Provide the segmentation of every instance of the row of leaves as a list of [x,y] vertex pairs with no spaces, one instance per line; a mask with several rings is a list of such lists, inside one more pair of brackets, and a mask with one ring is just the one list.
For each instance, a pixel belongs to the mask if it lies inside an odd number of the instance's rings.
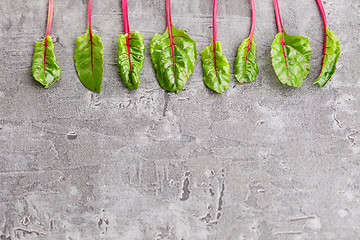
[[[170,0],[166,0],[166,7],[167,29],[163,35],[155,34],[151,42],[150,50],[158,81],[161,87],[168,91],[178,93],[184,88],[194,69],[197,58],[196,42],[183,30],[176,29],[171,22],[171,11]],[[279,32],[276,36],[272,45],[271,54],[273,66],[279,80],[284,84],[295,87],[301,86],[310,70],[311,49],[308,38],[288,35],[284,30],[281,21],[278,0],[274,0],[277,24]],[[103,72],[103,46],[99,36],[93,34],[91,26],[91,12],[92,0],[88,1],[88,28],[85,34],[77,38],[74,60],[79,79],[89,89],[96,92],[101,92]],[[144,39],[139,31],[131,33],[129,29],[127,0],[122,0],[125,34],[120,35],[117,46],[118,50],[117,60],[121,78],[128,88],[136,90],[140,82],[139,75],[143,67],[145,56]],[[214,0],[213,15],[213,40],[210,46],[205,48],[201,53],[205,84],[211,89],[219,93],[223,92],[229,87],[230,75],[230,68],[227,59],[223,56],[220,42],[216,40],[217,29],[216,22],[217,0]],[[49,6],[48,23],[46,35],[42,42],[36,42],[32,68],[33,77],[47,88],[59,79],[61,71],[54,53],[54,46],[50,34],[53,11],[53,0],[49,0]],[[258,74],[256,47],[253,37],[255,25],[255,5],[254,0],[250,0],[252,11],[252,23],[249,37],[243,41],[239,48],[235,62],[235,78],[241,83],[254,81]],[[314,83],[323,87],[329,82],[335,71],[340,52],[340,44],[333,32],[328,29],[324,10],[320,0],[316,0],[318,4],[323,18],[325,32],[323,61],[320,75]]]

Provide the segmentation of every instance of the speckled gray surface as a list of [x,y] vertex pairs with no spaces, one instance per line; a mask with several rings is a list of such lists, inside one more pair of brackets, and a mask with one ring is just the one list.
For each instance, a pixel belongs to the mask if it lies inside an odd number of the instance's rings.
[[[76,37],[86,31],[86,0],[70,0],[56,1],[52,35],[55,41],[55,51],[62,70],[61,79],[46,91],[32,79],[30,70],[35,41],[41,40],[46,29],[47,1],[2,0],[0,11],[0,240],[33,239],[67,240],[120,239],[303,239],[360,240],[360,111],[359,56],[360,4],[358,0],[326,0],[324,4],[330,27],[337,35],[343,47],[337,72],[329,85],[322,89],[312,85],[320,70],[323,32],[321,18],[315,1],[292,0],[279,2],[284,25],[288,33],[309,37],[313,50],[310,74],[301,88],[297,89],[282,86],[277,80],[271,64],[270,47],[276,32],[272,0],[256,0],[258,19],[254,38],[258,46],[259,75],[255,83],[240,85],[231,78],[231,87],[223,94],[214,94],[203,85],[200,60],[184,91],[178,94],[164,92],[157,83],[149,54],[150,41],[153,34],[165,32],[165,0],[129,0],[130,29],[143,32],[146,45],[146,59],[138,92],[128,90],[120,80],[116,64],[116,44],[118,36],[123,30],[120,0],[93,1],[93,31],[101,36],[104,46],[104,77],[102,94],[94,94],[86,90],[76,76],[73,60]],[[248,0],[219,0],[218,19],[218,38],[232,67],[234,63],[237,47],[249,33],[251,14]],[[172,0],[173,20],[176,27],[186,29],[198,44],[198,53],[211,42],[211,0]]]

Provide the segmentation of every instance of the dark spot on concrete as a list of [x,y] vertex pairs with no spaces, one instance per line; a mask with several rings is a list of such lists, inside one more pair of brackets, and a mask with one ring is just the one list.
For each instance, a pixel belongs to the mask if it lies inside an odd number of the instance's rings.
[[58,36],[54,36],[53,39],[53,43],[59,43],[60,41],[59,42],[59,37]]
[[190,172],[186,172],[185,174],[185,178],[183,184],[182,191],[182,195],[180,199],[182,201],[184,201],[188,199],[190,194],[189,185],[190,184],[189,179]]
[[3,234],[1,235],[0,236],[0,240],[11,240],[11,236],[6,236]]
[[6,29],[9,30],[12,26],[13,25],[11,21],[8,21],[7,26],[6,24]]
[[100,228],[103,222],[103,220],[104,219],[100,218],[97,224],[98,224],[98,228]]
[[53,231],[54,227],[54,220],[50,220],[50,231]]
[[212,187],[210,185],[209,190],[209,192],[212,198],[215,194]]
[[221,188],[218,204],[218,211],[221,211],[222,209],[223,201],[224,189],[225,187],[223,182],[221,186]]
[[75,140],[77,138],[77,134],[74,132],[69,132],[67,135],[68,140]]

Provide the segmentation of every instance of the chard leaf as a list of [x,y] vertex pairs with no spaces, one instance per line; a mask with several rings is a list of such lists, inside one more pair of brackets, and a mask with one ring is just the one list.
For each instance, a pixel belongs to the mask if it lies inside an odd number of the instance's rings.
[[155,34],[152,39],[150,50],[154,66],[160,86],[167,91],[179,93],[183,89],[189,78],[192,74],[197,58],[196,43],[189,35],[185,33],[183,29],[176,29],[171,23],[172,35],[170,38],[169,29],[168,27],[163,35]]
[[36,42],[35,45],[35,51],[34,51],[32,68],[31,68],[34,79],[42,84],[46,88],[48,88],[55,82],[60,78],[61,71],[59,66],[56,61],[58,61],[54,53],[54,47],[51,36],[46,36],[42,42]]
[[309,61],[311,57],[311,48],[309,44],[309,40],[307,38],[299,36],[290,36],[284,32],[277,34],[273,43],[271,51],[272,63],[274,69],[277,75],[280,82],[287,85],[295,87],[300,87],[303,83],[306,77],[310,71],[310,66]]
[[204,83],[211,89],[216,92],[221,93],[225,91],[229,86],[230,76],[230,72],[229,74],[230,69],[229,64],[225,56],[222,55],[222,50],[220,42],[216,40],[215,50],[214,47],[214,42],[212,42],[210,46],[206,47],[201,53],[202,59],[203,64],[202,65],[204,73]]
[[258,66],[256,61],[257,59],[256,44],[252,39],[250,43],[250,37],[243,41],[238,50],[237,56],[235,62],[235,67],[234,71],[235,77],[240,83],[251,82],[255,80],[258,74]]
[[322,65],[321,72],[319,76],[315,81],[314,84],[319,84],[320,87],[324,87],[331,79],[336,69],[336,65],[341,52],[340,46],[340,42],[337,39],[336,35],[330,30],[326,27],[326,39],[323,60]]
[[76,41],[77,46],[74,58],[75,62],[75,66],[80,80],[89,90],[96,92],[100,92],[101,88],[103,73],[103,46],[100,37],[97,35],[93,35],[90,27],[84,35],[79,36]]
[[[139,75],[144,65],[145,53],[144,39],[140,32],[136,31],[136,32],[128,34],[121,34],[118,40],[118,45],[117,43],[118,51],[118,58],[117,56],[118,66],[121,77],[123,81],[129,89],[136,90],[140,82],[139,79]],[[129,41],[129,44],[126,42]]]

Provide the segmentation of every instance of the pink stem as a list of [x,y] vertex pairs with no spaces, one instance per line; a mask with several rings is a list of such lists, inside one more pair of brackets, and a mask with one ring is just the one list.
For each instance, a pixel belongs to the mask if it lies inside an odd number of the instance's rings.
[[254,0],[250,0],[251,4],[252,16],[252,20],[250,33],[249,38],[250,36],[249,42],[251,42],[254,32],[255,28],[256,15],[255,2]]
[[47,36],[49,36],[50,35],[52,22],[53,16],[53,7],[54,3],[53,0],[49,0],[48,13],[48,17],[46,33],[46,37],[44,49],[44,56],[43,60],[44,72],[44,77],[46,80],[46,62],[47,52],[48,44],[48,40]]
[[326,54],[327,37],[327,21],[326,16],[321,0],[316,0],[320,10],[322,17],[324,25],[324,47],[323,52],[322,65],[322,69],[323,67],[323,66]]
[[[274,0],[274,4],[275,10],[276,20],[277,24],[278,32],[282,34],[283,33],[283,29],[282,22],[281,20],[279,7],[278,0]],[[285,45],[283,37],[283,35],[281,35],[280,39],[281,41],[282,49],[284,57],[284,61],[286,65],[287,71],[288,69],[287,57],[286,54],[285,49]],[[289,78],[289,73],[288,76]]]
[[279,34],[280,33],[282,33],[283,28],[281,19],[279,7],[278,0],[274,0],[274,5],[275,9],[276,21]]
[[122,0],[123,19],[124,23],[124,31],[126,35],[127,33],[126,40],[127,47],[128,53],[128,58],[129,62],[130,72],[132,72],[132,64],[131,60],[130,45],[130,34],[128,16],[128,9],[127,0]]
[[88,23],[90,43],[91,50],[90,54],[91,58],[91,65],[92,75],[94,75],[93,57],[93,38],[91,24],[91,14],[92,4],[92,0],[89,0],[88,3]]
[[175,64],[174,47],[173,36],[172,29],[171,12],[171,0],[166,0],[166,10],[167,26],[169,33],[170,44],[172,53],[173,65],[173,69],[174,75],[175,77]]
[[52,22],[53,16],[53,8],[54,2],[53,0],[49,0],[48,13],[48,18],[47,25],[46,36],[49,36],[51,31]]
[[171,13],[171,2],[170,0],[166,0],[166,12],[167,26],[169,33],[170,39],[172,39],[172,28]]
[[249,36],[249,41],[247,49],[247,53],[246,55],[245,62],[244,73],[246,73],[247,67],[247,63],[250,50],[250,48],[252,41],[254,31],[255,27],[256,13],[255,8],[255,4],[254,0],[250,0],[251,4],[252,15],[252,19],[251,28]]
[[322,16],[323,22],[325,27],[327,27],[327,21],[326,16],[321,0],[316,0],[320,10]]
[[88,3],[88,21],[89,33],[91,30],[91,14],[92,4],[92,0],[89,0]]
[[125,34],[128,34],[130,32],[129,28],[128,11],[128,7],[127,0],[122,0],[122,4],[123,16],[124,26],[124,30]]
[[217,25],[216,21],[217,15],[217,6],[218,2],[219,1],[215,0],[213,2],[213,36],[214,48],[216,44],[215,44],[217,40]]
[[213,2],[213,43],[214,59],[214,63],[215,73],[217,77],[217,67],[216,50],[217,32],[217,24],[216,20],[217,16],[217,6],[218,2],[219,1],[215,0]]

